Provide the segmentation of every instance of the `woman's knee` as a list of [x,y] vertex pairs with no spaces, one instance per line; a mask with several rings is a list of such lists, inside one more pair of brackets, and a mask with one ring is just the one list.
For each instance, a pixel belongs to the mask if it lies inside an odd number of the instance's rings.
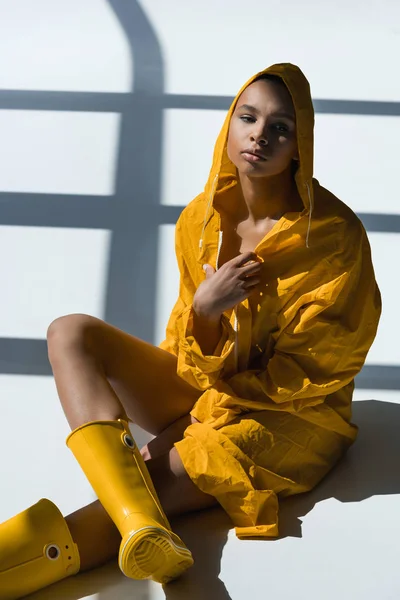
[[94,337],[102,322],[102,321],[92,316],[84,314],[70,314],[58,318],[53,321],[48,328],[47,333],[48,356],[51,363],[56,362],[59,358],[64,357],[67,352],[84,352],[90,351],[97,346],[93,342]]
[[168,452],[158,457],[146,460],[146,465],[162,506],[168,517],[173,517],[190,512],[208,508],[217,504],[216,499],[212,496],[201,491],[190,478],[175,447]]

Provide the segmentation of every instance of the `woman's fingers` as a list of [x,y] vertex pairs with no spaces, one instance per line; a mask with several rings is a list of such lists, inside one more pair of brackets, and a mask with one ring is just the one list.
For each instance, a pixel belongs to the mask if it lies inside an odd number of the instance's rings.
[[239,267],[240,267],[251,261],[256,261],[258,262],[259,260],[257,256],[254,252],[246,252],[242,254],[240,254],[230,261],[234,266]]
[[247,264],[240,268],[240,278],[250,276],[254,274],[258,274],[260,272],[261,268],[261,263],[257,262],[252,262]]
[[245,278],[247,279],[241,281],[241,285],[242,289],[246,289],[247,290],[252,289],[252,288],[257,286],[261,281],[261,279],[259,278],[252,277],[250,278]]

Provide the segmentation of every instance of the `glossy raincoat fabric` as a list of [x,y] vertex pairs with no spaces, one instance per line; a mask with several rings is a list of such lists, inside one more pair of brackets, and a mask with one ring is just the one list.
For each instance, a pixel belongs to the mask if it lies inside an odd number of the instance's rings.
[[[349,208],[313,178],[313,137],[314,115],[309,85],[299,68],[290,64],[277,64],[255,75],[240,90],[231,107],[216,143],[211,171],[204,191],[183,210],[176,227],[176,251],[180,272],[180,291],[167,327],[167,336],[161,347],[178,356],[178,373],[182,378],[202,392],[191,413],[199,422],[187,427],[184,439],[175,445],[187,471],[200,490],[215,496],[233,520],[238,537],[278,535],[278,497],[307,491],[317,484],[356,439],[357,429],[351,422],[351,402],[355,377],[360,370],[375,336],[381,309],[380,295],[375,279],[367,236],[361,222]],[[289,90],[295,107],[299,157],[295,180],[305,209],[301,212],[286,213],[254,250],[263,260],[262,282],[252,296],[252,304],[247,300],[222,316],[223,334],[213,356],[204,356],[193,334],[192,300],[197,288],[204,278],[203,264],[207,263],[218,269],[218,256],[224,241],[219,208],[234,200],[239,186],[236,168],[227,156],[227,139],[230,121],[238,99],[243,90],[264,72],[281,77]]]

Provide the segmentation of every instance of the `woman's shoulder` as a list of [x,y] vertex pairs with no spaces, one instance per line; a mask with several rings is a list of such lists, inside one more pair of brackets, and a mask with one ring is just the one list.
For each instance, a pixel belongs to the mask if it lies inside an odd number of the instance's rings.
[[[177,233],[183,233],[187,235],[195,236],[197,232],[200,236],[207,210],[207,204],[204,193],[201,193],[192,200],[181,212],[176,224]],[[209,214],[209,215],[213,212],[213,208]]]
[[347,204],[326,188],[320,185],[318,181],[314,179],[314,201],[315,205],[313,213],[313,218],[322,219],[329,225],[334,226],[344,234],[365,235],[365,230],[361,220],[353,210]]
[[199,194],[184,207],[177,222],[184,223],[186,222],[194,217],[201,219],[205,218],[204,217],[204,213],[206,208],[206,204],[204,192]]

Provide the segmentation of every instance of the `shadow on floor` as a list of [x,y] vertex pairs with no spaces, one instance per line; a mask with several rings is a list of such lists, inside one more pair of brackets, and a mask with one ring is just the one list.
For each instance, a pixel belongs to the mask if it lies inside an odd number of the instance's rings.
[[101,568],[69,578],[30,595],[28,600],[78,600],[89,597],[95,596],[97,600],[138,600],[149,600],[149,583],[146,581],[133,581],[125,577],[119,569],[116,560]]
[[221,508],[215,508],[188,515],[174,521],[172,525],[193,553],[195,564],[180,578],[164,587],[165,599],[170,600],[230,600],[231,598],[224,584],[219,578],[221,566],[221,560],[223,549],[227,541],[229,531],[233,524]]
[[344,503],[361,501],[377,495],[400,494],[400,404],[371,400],[353,402],[353,422],[359,426],[359,437],[346,456],[324,480],[311,492],[290,498],[281,502],[280,515],[280,537],[302,537],[300,518],[310,512],[317,503],[332,498]]
[[[222,551],[227,539],[228,532],[232,525],[229,519],[221,509],[215,508],[176,519],[172,523],[173,528],[182,538],[191,550],[196,564],[190,569],[178,580],[163,587],[162,596],[169,600],[231,600],[223,582],[219,578]],[[150,584],[146,581],[134,581],[127,578],[120,573],[116,560],[103,567],[65,580],[29,596],[29,600],[79,600],[95,594],[97,600],[150,600]]]
[[[280,517],[281,537],[302,537],[300,518],[310,512],[316,503],[331,498],[344,502],[359,502],[375,495],[400,494],[400,404],[370,400],[354,402],[353,420],[360,428],[358,440],[347,455],[316,489],[309,493],[284,500],[281,504]],[[196,564],[178,580],[163,587],[166,600],[230,600],[230,596],[224,584],[219,578],[222,553],[232,526],[230,520],[221,509],[217,508],[191,514],[173,521],[173,527],[192,551]],[[121,575],[116,562],[96,570],[71,578],[30,596],[30,600],[78,600],[97,593],[96,600],[150,600],[150,587],[148,581],[132,581]]]

